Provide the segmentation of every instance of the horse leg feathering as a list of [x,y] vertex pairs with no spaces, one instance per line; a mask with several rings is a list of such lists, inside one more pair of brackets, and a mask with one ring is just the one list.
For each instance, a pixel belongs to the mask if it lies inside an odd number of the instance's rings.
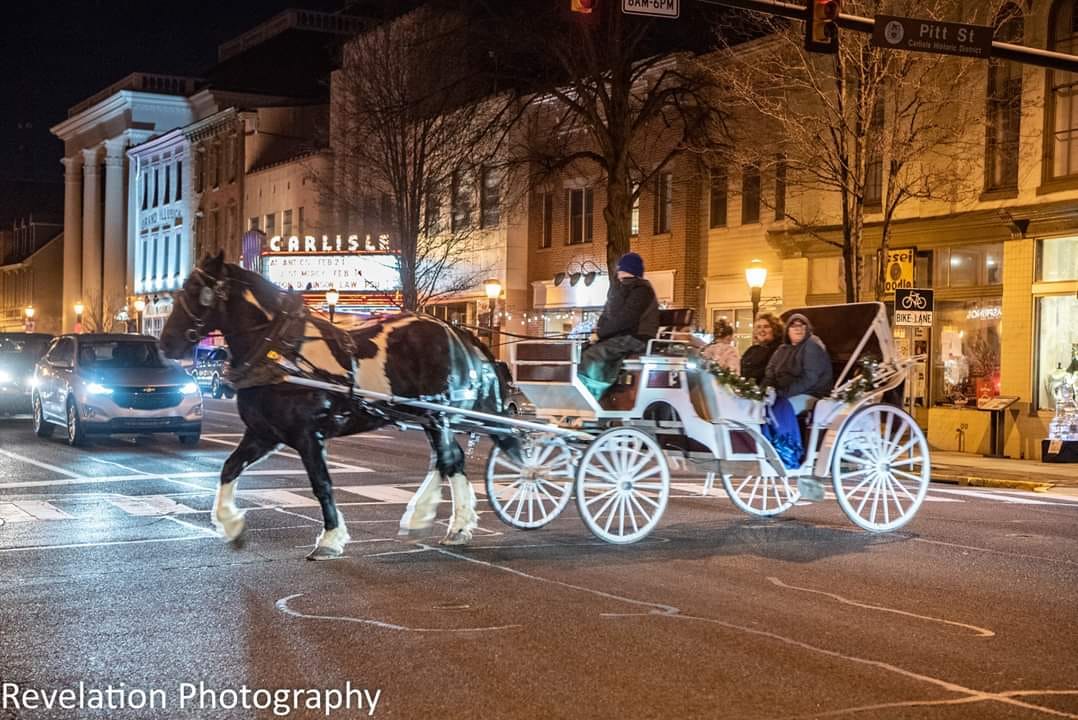
[[437,507],[442,498],[441,488],[442,478],[441,474],[436,468],[428,472],[423,482],[410,501],[400,521],[399,535],[408,535],[413,532],[425,530],[432,526],[437,514]]
[[275,443],[266,441],[258,437],[248,430],[236,448],[230,455],[223,466],[211,516],[212,523],[227,540],[234,541],[241,535],[245,526],[244,513],[235,506],[235,494],[239,476],[244,470],[264,457],[275,447]]

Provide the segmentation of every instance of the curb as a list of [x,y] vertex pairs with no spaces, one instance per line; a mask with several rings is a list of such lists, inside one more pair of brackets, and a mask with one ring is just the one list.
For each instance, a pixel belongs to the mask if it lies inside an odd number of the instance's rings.
[[930,481],[963,486],[1014,489],[1036,492],[1046,492],[1058,484],[1053,482],[1041,482],[1022,480],[1014,480],[998,478],[989,478],[981,476],[953,474],[944,473],[940,474],[933,473]]

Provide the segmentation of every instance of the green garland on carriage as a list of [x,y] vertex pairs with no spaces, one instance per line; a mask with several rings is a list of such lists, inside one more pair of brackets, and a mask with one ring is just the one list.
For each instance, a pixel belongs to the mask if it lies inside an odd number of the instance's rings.
[[721,385],[725,387],[738,397],[751,400],[760,401],[765,400],[766,392],[753,380],[742,376],[738,373],[716,363],[709,363],[708,371],[717,381]]

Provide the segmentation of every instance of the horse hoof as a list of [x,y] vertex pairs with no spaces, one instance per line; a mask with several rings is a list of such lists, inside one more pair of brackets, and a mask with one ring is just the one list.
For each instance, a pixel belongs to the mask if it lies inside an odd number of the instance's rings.
[[241,536],[245,529],[245,521],[242,515],[237,517],[219,522],[215,520],[214,524],[224,539],[230,542],[234,542]]
[[307,560],[312,561],[333,560],[343,558],[343,551],[325,546],[319,546],[306,556]]
[[458,546],[470,544],[472,537],[472,532],[469,530],[461,530],[459,531],[451,532],[446,535],[440,543],[441,545],[450,546]]

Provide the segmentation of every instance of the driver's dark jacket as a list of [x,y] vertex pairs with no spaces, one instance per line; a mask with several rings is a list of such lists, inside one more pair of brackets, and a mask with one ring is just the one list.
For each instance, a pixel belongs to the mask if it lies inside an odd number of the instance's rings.
[[659,309],[656,295],[649,281],[636,277],[630,277],[622,280],[613,285],[608,294],[606,304],[596,326],[595,330],[600,340],[627,335],[646,342],[656,336],[659,325]]

